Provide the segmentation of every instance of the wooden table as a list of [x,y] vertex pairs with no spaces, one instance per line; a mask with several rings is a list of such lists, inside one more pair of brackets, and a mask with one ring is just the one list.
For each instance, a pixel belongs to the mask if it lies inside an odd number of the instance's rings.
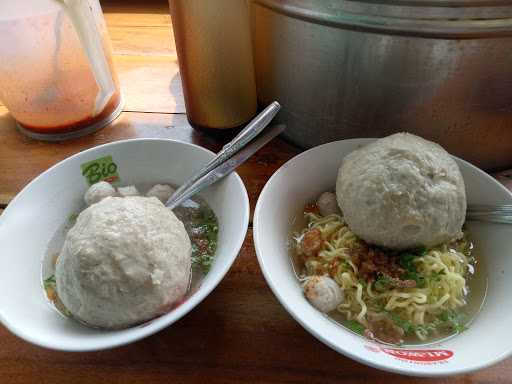
[[[333,351],[315,339],[287,314],[270,291],[259,269],[249,228],[248,235],[237,260],[224,280],[204,302],[177,323],[153,336],[127,346],[105,351],[79,354],[50,351],[32,345],[19,339],[0,326],[0,383],[140,383],[175,382],[219,383],[236,382],[310,382],[396,383],[434,381],[425,379],[413,379],[383,372],[355,362]],[[124,112],[114,123],[93,135],[75,140],[52,144],[35,141],[20,135],[4,106],[0,106],[0,211],[32,179],[50,166],[70,155],[92,146],[125,138],[146,137],[171,138],[202,145],[217,152],[223,141],[193,130],[187,123],[175,48],[166,1],[105,1],[103,6],[115,54],[115,63],[126,100]],[[252,209],[263,186],[273,172],[300,151],[277,138],[238,170],[248,190]],[[512,363],[508,360],[474,374],[436,381],[460,383],[512,382]]]

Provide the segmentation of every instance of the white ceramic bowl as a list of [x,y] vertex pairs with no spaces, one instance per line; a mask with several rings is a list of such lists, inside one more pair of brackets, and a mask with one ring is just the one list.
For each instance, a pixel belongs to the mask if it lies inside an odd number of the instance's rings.
[[237,174],[232,174],[204,191],[201,195],[207,201],[218,217],[219,223],[219,235],[216,256],[210,271],[205,277],[199,290],[181,305],[169,313],[143,325],[123,330],[107,331],[88,328],[71,319],[60,316],[46,299],[41,280],[41,263],[50,240],[59,227],[63,225],[72,213],[76,213],[83,205],[83,195],[88,186],[81,172],[81,164],[106,156],[111,155],[118,167],[119,185],[141,184],[163,182],[179,185],[213,157],[213,153],[198,146],[165,139],[137,139],[116,142],[96,147],[77,154],[57,164],[36,178],[19,193],[0,217],[0,311],[0,321],[12,332],[22,338],[35,344],[49,348],[70,351],[82,351],[97,350],[122,345],[150,335],[168,326],[183,316],[203,300],[219,283],[234,261],[245,238],[249,216],[249,206],[247,193],[243,183]]
[[[287,244],[293,219],[300,216],[305,203],[316,199],[321,192],[334,189],[338,168],[343,157],[362,145],[369,143],[373,139],[353,139],[329,143],[304,152],[283,165],[268,182],[259,197],[254,216],[254,238],[258,259],[266,280],[281,303],[302,326],[322,342],[339,352],[358,361],[380,369],[416,376],[436,376],[463,373],[491,365],[510,355],[512,348],[512,225],[469,223],[468,227],[476,244],[480,271],[487,274],[488,282],[487,298],[481,311],[467,330],[451,339],[426,346],[389,348],[362,338],[330,320],[310,305],[303,295],[300,286],[293,273],[288,253]],[[501,203],[512,204],[512,195],[501,185],[490,176],[463,160],[456,159],[464,177],[469,203]]]

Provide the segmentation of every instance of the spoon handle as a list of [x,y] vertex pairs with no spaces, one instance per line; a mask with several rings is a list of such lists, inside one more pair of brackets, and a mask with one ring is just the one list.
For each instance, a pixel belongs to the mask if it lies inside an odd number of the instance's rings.
[[165,205],[169,208],[173,209],[189,198],[217,181],[230,173],[270,141],[284,131],[285,125],[280,124],[272,127],[267,130],[248,145],[219,166],[201,177],[193,183],[190,186],[184,193],[175,198],[176,193],[171,197]]
[[225,161],[231,157],[262,131],[271,121],[275,116],[282,106],[275,100],[253,119],[234,139],[224,146],[218,154],[197,173],[178,188],[165,204],[167,205],[180,198],[185,191],[198,180]]
[[467,206],[466,217],[466,221],[474,221],[489,222],[505,224],[512,224],[512,205],[508,204],[487,205],[485,204],[470,204]]

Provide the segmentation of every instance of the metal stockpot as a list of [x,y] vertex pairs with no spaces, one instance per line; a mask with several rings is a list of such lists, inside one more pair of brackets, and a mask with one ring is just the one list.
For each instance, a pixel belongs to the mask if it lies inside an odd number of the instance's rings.
[[277,99],[283,106],[280,119],[287,124],[286,138],[302,147],[309,147],[334,140],[358,137],[380,137],[399,131],[408,131],[438,142],[450,152],[486,169],[493,169],[512,166],[512,2],[507,0],[388,0],[384,1],[306,0],[252,0],[251,11],[255,67],[259,101],[264,104]]

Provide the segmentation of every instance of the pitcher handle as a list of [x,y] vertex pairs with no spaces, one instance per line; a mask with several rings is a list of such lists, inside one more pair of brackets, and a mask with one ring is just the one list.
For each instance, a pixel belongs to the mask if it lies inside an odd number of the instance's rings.
[[63,6],[73,25],[86,55],[96,82],[99,88],[99,92],[96,97],[93,114],[95,116],[102,112],[108,102],[116,91],[116,87],[112,75],[103,47],[101,35],[99,30],[92,10],[87,0],[55,0]]

